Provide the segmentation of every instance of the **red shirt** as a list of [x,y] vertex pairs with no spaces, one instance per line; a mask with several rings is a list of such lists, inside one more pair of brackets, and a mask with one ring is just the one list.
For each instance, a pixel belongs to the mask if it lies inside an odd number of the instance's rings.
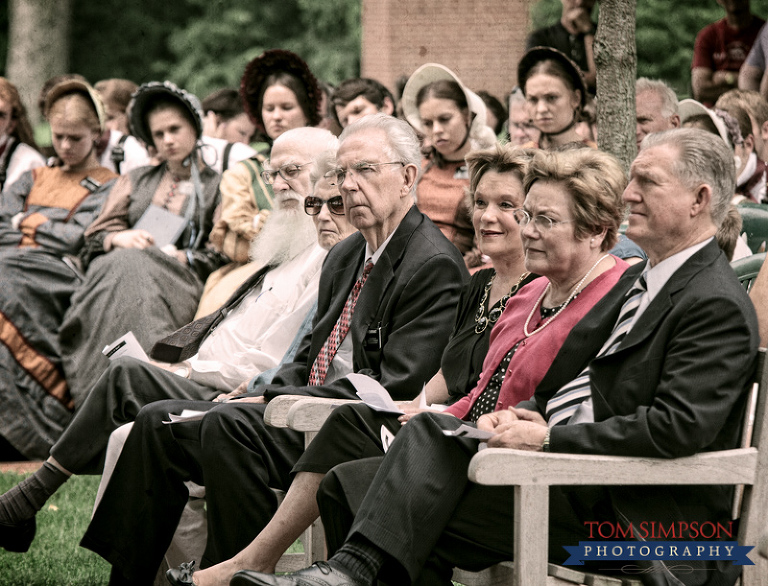
[[725,18],[707,26],[698,33],[695,41],[692,68],[700,67],[716,71],[738,71],[745,60],[765,20],[753,15],[751,24],[745,29],[739,31],[729,26]]

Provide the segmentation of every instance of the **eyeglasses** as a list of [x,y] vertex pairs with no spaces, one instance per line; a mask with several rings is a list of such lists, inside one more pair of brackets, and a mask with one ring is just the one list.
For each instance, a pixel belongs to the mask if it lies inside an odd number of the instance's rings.
[[324,204],[327,204],[329,212],[334,215],[343,216],[344,214],[344,204],[341,196],[335,196],[327,200],[324,200],[315,196],[306,196],[304,203],[304,207],[305,213],[311,216],[315,216],[320,214]]
[[351,165],[348,169],[340,168],[330,171],[323,176],[332,183],[330,185],[342,185],[348,174],[353,177],[365,179],[375,173],[375,167],[390,165],[400,165],[404,167],[406,164],[402,162],[369,163],[363,161]]
[[576,220],[556,220],[544,215],[530,216],[532,215],[523,209],[519,209],[514,212],[515,219],[520,226],[525,227],[532,221],[533,221],[535,228],[540,232],[548,231],[556,225],[574,222]]
[[278,174],[287,182],[297,178],[299,176],[301,168],[312,163],[306,163],[301,165],[293,164],[285,165],[274,171],[266,170],[262,172],[261,176],[265,183],[272,185],[274,182]]

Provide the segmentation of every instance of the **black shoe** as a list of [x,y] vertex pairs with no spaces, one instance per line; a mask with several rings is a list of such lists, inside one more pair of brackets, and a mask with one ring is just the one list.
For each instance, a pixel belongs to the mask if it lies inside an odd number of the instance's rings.
[[0,547],[10,552],[24,553],[28,550],[35,536],[36,530],[36,522],[35,517],[33,517],[14,525],[8,525],[4,523],[0,523]]
[[230,586],[362,586],[366,586],[348,574],[336,564],[332,566],[326,562],[317,562],[308,568],[289,574],[279,576],[257,572],[250,570],[242,570],[236,573],[230,582]]
[[174,586],[190,586],[194,585],[192,576],[195,571],[195,562],[193,559],[192,561],[181,564],[178,569],[171,569],[167,570],[166,575],[168,582]]

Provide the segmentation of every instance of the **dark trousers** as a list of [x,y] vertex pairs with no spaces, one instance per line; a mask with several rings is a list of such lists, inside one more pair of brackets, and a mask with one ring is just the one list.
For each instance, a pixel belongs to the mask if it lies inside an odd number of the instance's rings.
[[118,427],[134,420],[142,406],[164,399],[211,400],[221,392],[183,378],[153,365],[131,358],[120,358],[111,363],[94,387],[83,404],[76,412],[72,421],[51,449],[50,454],[69,471],[78,474],[102,474],[105,453],[110,434]]
[[[406,424],[396,438],[385,457],[352,462],[338,466],[327,475],[317,495],[330,553],[335,552],[349,537],[365,539],[381,549],[388,557],[380,578],[391,584],[448,585],[453,566],[476,571],[500,561],[512,559],[513,488],[509,487],[489,487],[474,484],[467,479],[468,464],[478,447],[478,441],[443,436],[442,429],[455,429],[462,422],[450,416],[430,413],[417,416]],[[568,557],[561,545],[574,545],[588,536],[583,522],[596,520],[594,508],[583,505],[579,497],[567,490],[555,488],[550,490],[550,561],[561,562]]]
[[[113,475],[81,544],[104,557],[123,578],[134,584],[151,584],[177,525],[188,495],[184,482],[190,479],[206,487],[208,527],[208,542],[201,566],[206,567],[230,558],[248,545],[270,520],[278,505],[272,488],[287,489],[291,469],[303,450],[303,434],[289,430],[266,426],[263,420],[265,405],[177,401],[160,401],[142,409],[128,438]],[[203,420],[169,425],[162,423],[170,413],[181,413],[182,409],[209,410]]]
[[333,411],[309,446],[294,467],[293,472],[311,472],[325,474],[335,466],[347,462],[384,455],[381,438],[383,426],[393,434],[397,434],[403,427],[397,419],[398,415],[377,412],[362,403],[342,404]]

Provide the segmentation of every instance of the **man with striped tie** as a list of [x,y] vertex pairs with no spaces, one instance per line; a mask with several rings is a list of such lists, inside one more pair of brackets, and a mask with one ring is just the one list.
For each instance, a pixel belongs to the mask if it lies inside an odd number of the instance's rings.
[[[408,123],[379,113],[360,120],[346,128],[340,137],[336,169],[326,176],[338,184],[348,221],[360,231],[336,245],[328,254],[320,278],[317,313],[311,331],[299,349],[293,362],[283,365],[270,384],[225,403],[167,401],[151,404],[141,410],[82,544],[113,563],[112,584],[151,584],[187,499],[186,479],[206,486],[208,541],[202,563],[204,567],[230,558],[244,548],[270,519],[278,505],[272,488],[288,488],[291,468],[303,451],[303,435],[287,429],[269,428],[263,421],[265,402],[280,394],[344,398],[357,398],[347,373],[362,373],[378,380],[396,400],[413,399],[438,369],[441,355],[450,334],[459,293],[468,275],[461,254],[414,204],[413,196],[421,159],[418,139]],[[169,413],[179,414],[183,409],[208,410],[203,420],[165,425]]]
[[[748,383],[755,366],[758,335],[755,311],[714,237],[728,209],[736,178],[732,154],[718,137],[696,129],[679,129],[649,135],[632,167],[624,198],[630,209],[627,235],[646,251],[650,261],[629,268],[616,285],[572,330],[532,399],[513,408],[481,416],[477,426],[494,434],[488,446],[554,452],[671,458],[736,447]],[[467,468],[479,441],[443,435],[462,422],[426,412],[408,421],[371,477],[368,493],[347,492],[330,471],[317,494],[331,559],[285,577],[242,571],[235,575],[231,585],[288,586],[371,586],[378,578],[392,584],[448,584],[453,566],[476,570],[512,557],[512,488],[475,485],[467,480]],[[554,487],[550,489],[549,560],[562,563],[568,556],[562,546],[590,540],[589,524],[640,528],[640,523],[725,523],[730,520],[730,486],[615,487]],[[687,568],[659,562],[642,574],[649,584],[732,585],[741,568],[727,561],[685,562]],[[366,475],[368,460],[343,464],[347,474]],[[688,533],[675,538],[697,539]]]

